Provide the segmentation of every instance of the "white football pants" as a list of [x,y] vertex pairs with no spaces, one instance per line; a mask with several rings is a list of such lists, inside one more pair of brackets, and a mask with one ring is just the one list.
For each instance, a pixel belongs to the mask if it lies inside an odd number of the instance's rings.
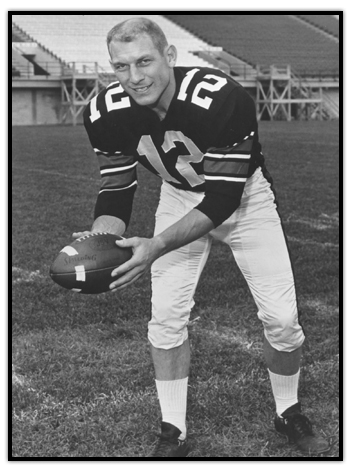
[[[272,190],[259,167],[246,183],[239,208],[221,225],[202,238],[167,254],[155,261],[152,267],[152,316],[148,326],[148,339],[155,348],[170,349],[181,345],[188,337],[187,327],[191,310],[194,304],[193,297],[202,271],[207,260],[213,239],[219,240],[229,245],[236,261],[248,284],[258,309],[258,317],[262,321],[265,335],[271,346],[280,351],[292,351],[303,345],[304,335],[298,317],[294,280],[287,247]],[[160,202],[156,214],[155,235],[160,233],[183,217],[203,199],[204,194],[179,190],[164,181],[161,190]],[[237,300],[233,300],[234,307]]]

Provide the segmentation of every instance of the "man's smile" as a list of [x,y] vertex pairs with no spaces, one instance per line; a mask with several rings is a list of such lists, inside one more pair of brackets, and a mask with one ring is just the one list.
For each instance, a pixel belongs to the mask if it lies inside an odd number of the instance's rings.
[[132,87],[132,89],[135,93],[139,94],[143,94],[144,93],[148,90],[149,90],[152,85],[151,83],[150,85],[141,87]]

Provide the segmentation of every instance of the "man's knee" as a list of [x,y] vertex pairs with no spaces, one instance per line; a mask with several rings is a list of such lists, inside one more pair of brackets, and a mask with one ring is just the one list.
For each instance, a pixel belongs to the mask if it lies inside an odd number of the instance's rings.
[[265,314],[259,310],[258,317],[263,322],[265,336],[272,347],[279,351],[291,352],[299,348],[303,344],[305,337],[302,327],[299,323],[297,309],[293,312],[287,311],[276,316]]
[[160,287],[159,290],[154,292],[152,298],[152,316],[148,326],[148,338],[150,342],[155,348],[170,349],[182,345],[188,337],[188,333],[187,328],[191,311],[194,304],[193,298],[190,298],[190,294],[183,291],[169,290],[170,285],[166,285],[163,292]]
[[188,321],[185,322],[179,319],[169,318],[162,320],[157,320],[152,318],[148,325],[148,339],[152,346],[156,348],[168,350],[182,345],[188,339],[188,331],[187,327]]

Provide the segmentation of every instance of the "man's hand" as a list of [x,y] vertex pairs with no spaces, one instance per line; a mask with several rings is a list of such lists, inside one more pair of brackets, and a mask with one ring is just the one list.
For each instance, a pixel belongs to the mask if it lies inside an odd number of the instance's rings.
[[148,272],[152,264],[161,254],[161,249],[158,247],[156,238],[151,239],[135,237],[127,239],[121,241],[117,240],[116,245],[122,248],[131,247],[133,251],[133,255],[131,259],[122,265],[112,271],[112,277],[122,276],[110,285],[110,289],[114,291],[125,288],[137,280],[146,273]]
[[72,236],[74,239],[78,239],[85,236],[89,235],[93,233],[92,231],[85,231],[81,232],[74,232],[72,235]]
[[89,235],[93,233],[103,233],[105,232],[122,236],[126,230],[126,226],[124,222],[120,219],[113,216],[104,215],[97,218],[94,222],[90,231],[76,232],[72,234],[73,239],[77,239]]
[[131,259],[122,265],[112,271],[112,277],[120,277],[109,286],[111,290],[123,289],[137,280],[149,270],[153,262],[161,256],[167,253],[192,242],[203,236],[214,228],[214,225],[210,218],[197,209],[192,209],[188,214],[159,234],[150,239],[135,237],[116,242],[117,246],[124,247],[131,247],[133,251],[133,255]]

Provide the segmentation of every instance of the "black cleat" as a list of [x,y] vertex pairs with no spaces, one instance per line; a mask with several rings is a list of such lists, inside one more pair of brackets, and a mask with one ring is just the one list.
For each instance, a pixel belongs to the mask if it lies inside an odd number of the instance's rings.
[[274,422],[276,430],[281,434],[286,436],[289,441],[296,444],[303,452],[311,454],[317,454],[326,452],[330,450],[330,444],[323,438],[314,434],[312,429],[312,425],[308,418],[301,413],[301,404],[298,402],[283,412],[280,416],[276,415]]
[[170,423],[162,422],[161,427],[161,434],[157,445],[153,453],[148,456],[153,457],[185,457],[189,454],[190,449],[189,445],[186,440],[181,441],[178,438],[182,432],[179,429]]

